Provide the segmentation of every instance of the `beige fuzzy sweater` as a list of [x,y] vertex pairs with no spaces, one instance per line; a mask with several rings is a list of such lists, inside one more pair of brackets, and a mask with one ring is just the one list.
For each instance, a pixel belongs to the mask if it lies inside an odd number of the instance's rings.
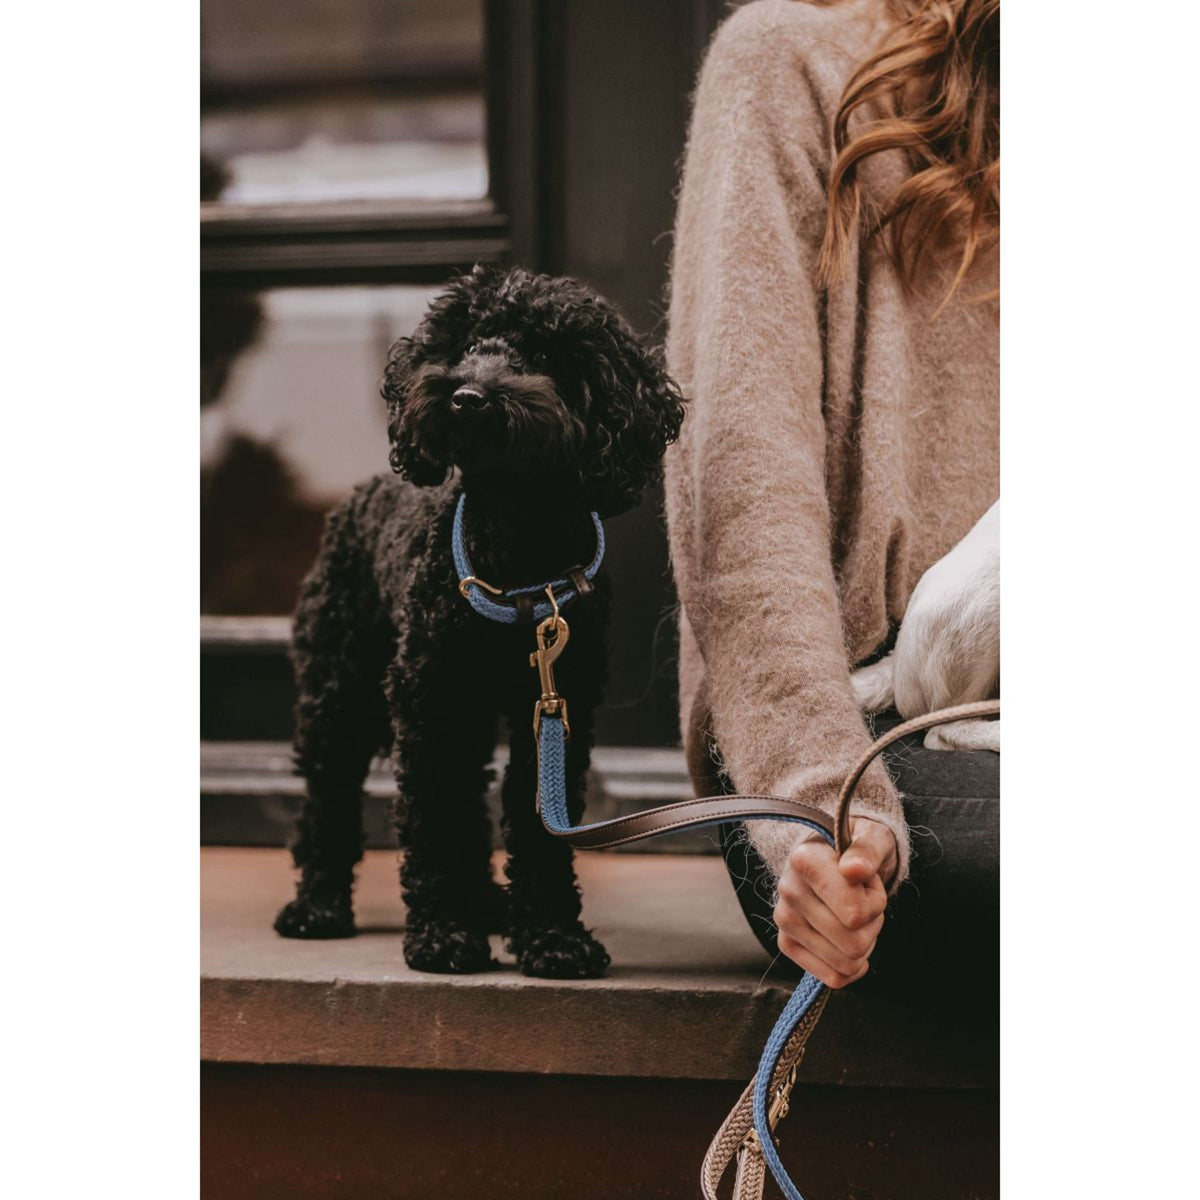
[[[995,261],[984,264],[936,319],[942,292],[909,302],[876,242],[861,248],[844,281],[823,294],[814,286],[814,267],[824,231],[832,122],[844,82],[882,34],[883,8],[877,0],[818,7],[796,0],[760,0],[738,10],[719,30],[705,61],[696,92],[675,228],[668,347],[669,366],[692,405],[680,440],[667,459],[667,505],[671,551],[681,606],[681,704],[685,739],[693,739],[693,702],[706,706],[725,769],[739,791],[792,795],[831,812],[841,775],[869,741],[850,688],[849,670],[883,642],[923,572],[961,539],[998,496],[998,313],[996,303],[969,302],[996,288]],[[892,828],[901,852],[897,883],[908,873],[908,836],[899,800],[885,768],[876,765],[863,781],[853,811],[873,816]],[[750,825],[751,839],[777,877],[801,834],[787,824],[762,822]],[[897,155],[876,155],[861,170],[866,194],[879,203],[907,170]]]

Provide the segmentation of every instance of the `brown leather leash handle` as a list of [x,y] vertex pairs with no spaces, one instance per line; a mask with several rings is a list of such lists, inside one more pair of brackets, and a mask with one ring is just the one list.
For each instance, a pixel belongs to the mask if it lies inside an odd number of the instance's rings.
[[849,806],[855,790],[862,776],[872,761],[885,749],[908,735],[958,720],[996,716],[1000,714],[1000,700],[991,700],[965,704],[934,711],[901,723],[873,742],[851,769],[845,778],[838,796],[834,822],[835,852],[839,858],[851,842]]
[[550,827],[549,832],[579,850],[608,849],[664,834],[727,821],[741,821],[759,818],[799,818],[819,824],[832,838],[835,828],[827,813],[801,802],[778,797],[722,794],[663,806],[583,827],[564,833]]
[[[999,714],[999,701],[987,701],[942,709],[902,723],[871,744],[845,777],[838,798],[834,820],[824,811],[794,799],[759,795],[718,794],[645,810],[630,815],[564,830],[546,826],[552,835],[580,850],[608,849],[668,833],[726,821],[741,821],[757,819],[798,818],[821,827],[834,841],[838,856],[850,843],[850,800],[866,768],[884,749],[909,734],[956,720]],[[542,806],[541,779],[539,774],[539,812]]]

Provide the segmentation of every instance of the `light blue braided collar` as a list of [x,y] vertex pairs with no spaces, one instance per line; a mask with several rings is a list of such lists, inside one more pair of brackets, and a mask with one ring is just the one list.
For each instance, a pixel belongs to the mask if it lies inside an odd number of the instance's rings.
[[[459,590],[476,612],[488,619],[506,624],[517,624],[519,613],[514,601],[518,596],[542,594],[545,598],[533,604],[533,620],[539,622],[552,615],[555,611],[546,593],[550,588],[560,609],[578,594],[570,578],[559,578],[539,584],[502,591],[478,579],[473,573],[466,548],[464,522],[465,494],[460,494],[455,512],[452,533],[452,554],[459,581]],[[592,561],[582,572],[585,580],[593,581],[599,570],[605,553],[605,539],[602,523],[597,513],[592,511],[591,516],[596,535],[596,552]]]

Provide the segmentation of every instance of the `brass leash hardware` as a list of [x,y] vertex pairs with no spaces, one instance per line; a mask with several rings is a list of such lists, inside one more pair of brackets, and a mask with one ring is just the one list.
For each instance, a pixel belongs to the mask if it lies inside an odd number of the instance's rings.
[[495,596],[504,596],[503,590],[493,586],[473,575],[469,575],[460,580],[459,590],[464,599],[470,599],[469,590],[471,586],[476,586]]
[[536,628],[537,650],[530,655],[530,666],[538,669],[541,689],[541,696],[534,706],[533,727],[536,736],[540,728],[540,721],[543,714],[561,716],[565,736],[570,737],[566,700],[557,694],[553,671],[553,664],[564,650],[569,638],[569,628],[566,621],[560,616],[558,603],[549,585],[546,590],[553,608],[553,613],[542,621]]
[[[789,1114],[790,1096],[796,1082],[798,1062],[790,1068],[786,1077],[775,1090],[768,1108],[768,1121],[773,1133],[779,1121]],[[743,1141],[743,1146],[747,1148],[759,1149],[759,1140],[756,1128],[752,1126]]]
[[779,1121],[787,1116],[790,1103],[790,1095],[794,1087],[797,1077],[797,1064],[793,1064],[784,1080],[776,1090],[768,1110],[768,1118],[771,1129],[774,1130]]

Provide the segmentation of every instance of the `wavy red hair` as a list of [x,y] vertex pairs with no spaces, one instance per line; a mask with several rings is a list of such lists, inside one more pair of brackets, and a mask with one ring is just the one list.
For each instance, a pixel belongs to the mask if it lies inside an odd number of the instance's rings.
[[[958,259],[947,299],[959,289],[973,262],[999,239],[999,14],[1000,0],[887,0],[893,25],[877,51],[857,68],[843,92],[832,130],[835,157],[828,188],[828,217],[818,268],[819,281],[826,286],[844,275],[854,239],[862,234],[883,237],[904,288],[911,294],[919,285],[927,263]],[[912,172],[879,211],[867,212],[858,176],[860,166],[869,156],[894,149],[905,153]]]

